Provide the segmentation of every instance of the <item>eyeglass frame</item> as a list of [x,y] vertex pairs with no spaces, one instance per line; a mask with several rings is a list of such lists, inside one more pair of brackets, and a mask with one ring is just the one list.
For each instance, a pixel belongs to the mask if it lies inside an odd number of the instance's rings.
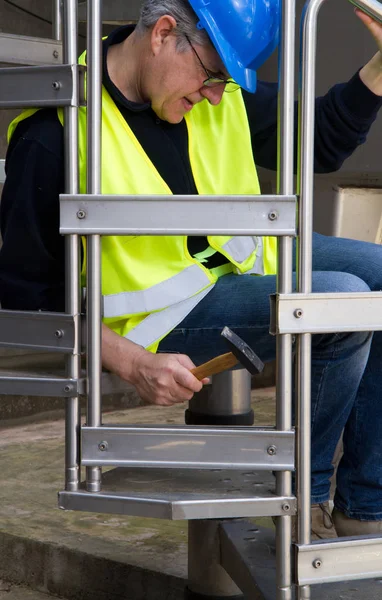
[[207,76],[207,79],[203,81],[203,86],[208,87],[213,87],[219,85],[223,85],[227,86],[229,84],[233,84],[238,87],[233,90],[229,90],[225,89],[225,93],[231,93],[235,92],[239,90],[241,86],[231,78],[224,79],[226,78],[217,77],[210,72],[205,66],[196,50],[187,34],[184,35],[204,71]]

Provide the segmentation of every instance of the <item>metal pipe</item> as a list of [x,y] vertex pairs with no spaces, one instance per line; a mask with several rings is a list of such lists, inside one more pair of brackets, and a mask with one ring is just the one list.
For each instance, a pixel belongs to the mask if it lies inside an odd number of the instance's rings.
[[[101,97],[102,83],[102,0],[95,0],[87,3],[87,150],[87,193],[92,194],[101,194],[101,119],[102,101]],[[88,383],[87,422],[88,426],[100,426],[102,421],[101,404],[101,373],[102,369],[101,346],[101,237],[97,235],[87,237],[87,361]],[[101,469],[97,467],[89,467],[86,471],[87,491],[99,491],[101,487]]]
[[[62,6],[62,0],[52,0],[52,37],[56,40],[61,41],[62,37],[62,15],[61,11],[63,7]],[[76,21],[75,29],[73,29],[73,33],[77,28],[77,19]],[[75,64],[74,62],[69,64]]]
[[[294,88],[295,34],[295,0],[286,0],[282,3],[281,42],[279,52],[279,90],[278,147],[277,194],[294,194]],[[292,426],[292,335],[278,335],[276,345],[276,429],[281,430],[290,430]],[[277,518],[276,525],[276,570],[277,600],[292,600],[291,516]],[[289,237],[283,237],[278,239],[278,266],[277,287],[279,293],[290,293],[292,289],[293,251],[293,239]],[[292,495],[291,472],[278,472],[276,476],[276,495]]]
[[[298,292],[308,293],[312,292],[312,250],[314,159],[315,101],[317,25],[318,13],[325,0],[310,0],[305,7],[302,19],[301,35],[299,127],[298,195],[300,195],[299,210],[298,269]],[[296,422],[297,438],[296,449],[298,516],[297,538],[299,544],[310,544],[311,540],[311,334],[303,334],[297,338],[296,354],[297,378],[297,418]],[[298,592],[299,598],[306,600],[310,599],[310,586],[302,586]]]
[[244,600],[240,590],[219,562],[221,553],[219,534],[219,520],[210,519],[208,520],[191,520],[188,524],[188,589],[185,597],[191,600],[202,599],[225,598],[229,600],[232,598],[236,600],[240,599]]
[[[235,600],[244,599],[239,589],[220,563],[221,550],[218,531],[220,520],[190,520],[188,527],[188,586],[185,597],[188,600],[206,598],[222,597]],[[250,375],[245,369],[217,374],[212,379],[212,385],[206,388],[208,396],[203,392],[195,395],[189,404],[189,409],[186,414],[186,423],[191,424],[203,423],[214,424],[220,424],[223,418],[227,423],[231,418],[235,424],[247,424],[248,415],[251,415],[251,396]]]
[[[81,332],[80,315],[81,311],[80,294],[80,267],[79,236],[71,235],[65,237],[65,280],[66,312],[74,316],[75,324],[75,340],[73,354],[68,357],[66,365],[68,378],[78,379],[81,374]],[[80,438],[81,418],[79,396],[66,399],[65,414],[65,489],[69,491],[75,491],[79,488],[80,476]],[[75,106],[64,108],[64,137],[65,159],[65,189],[67,193],[78,193],[78,183],[79,179],[78,166],[78,108]],[[78,56],[77,37],[77,0],[67,0],[64,5],[64,25],[63,58],[65,64],[76,64]],[[59,37],[61,32],[60,17],[60,2],[54,2],[56,10],[54,20],[56,33]],[[78,98],[78,88],[74,96]],[[74,85],[78,86],[78,82],[74,80]]]

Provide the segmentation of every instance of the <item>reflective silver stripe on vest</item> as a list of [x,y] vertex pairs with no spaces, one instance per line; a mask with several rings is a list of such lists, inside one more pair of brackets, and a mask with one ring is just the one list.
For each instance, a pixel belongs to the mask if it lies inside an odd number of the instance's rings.
[[203,288],[211,283],[206,273],[197,265],[192,265],[176,275],[145,290],[106,295],[103,298],[103,316],[106,318],[111,318],[148,312],[158,311],[187,299],[196,294]]
[[245,274],[249,274],[264,275],[265,273],[264,267],[263,250],[263,240],[261,237],[257,237],[259,238],[256,238],[258,242],[257,248],[256,259],[254,264],[252,268],[248,272],[247,270]]
[[263,250],[263,241],[261,237],[253,236],[235,236],[221,247],[232,256],[236,262],[241,263],[245,261],[255,250],[256,252],[256,259],[254,265],[251,270],[245,272],[244,274],[251,274],[264,275]]
[[125,337],[135,343],[147,348],[157,341],[161,339],[178,325],[213,288],[215,284],[211,284],[210,287],[204,290],[192,297],[182,301],[167,308],[160,312],[153,313],[147,317],[138,325],[128,333]]

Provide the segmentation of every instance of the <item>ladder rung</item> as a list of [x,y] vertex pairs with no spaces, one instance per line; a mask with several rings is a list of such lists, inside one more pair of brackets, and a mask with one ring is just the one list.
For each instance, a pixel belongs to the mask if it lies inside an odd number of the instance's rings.
[[294,431],[277,431],[272,428],[241,427],[235,428],[224,427],[168,426],[111,426],[89,427],[83,426],[82,431],[82,464],[89,466],[102,466],[147,467],[199,469],[250,469],[279,471],[284,470],[294,470]]
[[59,313],[37,312],[7,311],[0,309],[0,346],[41,350],[47,350],[64,353],[72,353],[74,346],[75,334],[74,317],[69,315]]
[[1,62],[12,64],[41,66],[39,65],[60,65],[63,61],[63,57],[62,42],[54,40],[41,38],[15,35],[0,33],[0,52]]
[[382,330],[382,292],[365,292],[363,293],[343,293],[281,294],[271,296],[271,334],[283,334],[326,333],[376,331]]
[[13,373],[9,372],[8,375],[0,374],[0,395],[16,395],[58,397],[72,397],[85,393],[85,380],[81,379],[77,380],[65,378],[49,377],[22,377],[17,371]]
[[[83,104],[84,92],[84,67],[77,65],[58,65],[56,66],[30,67],[6,68],[0,70],[0,108],[8,108],[76,106]],[[80,81],[78,86],[76,79]]]
[[296,196],[267,195],[251,196],[197,196],[171,195],[167,196],[69,195],[62,194],[60,198],[60,230],[61,234],[102,235],[282,235],[294,236],[296,232]]
[[297,583],[302,586],[314,584],[332,583],[339,581],[352,581],[370,578],[382,578],[382,537],[365,536],[354,538],[329,540],[321,543],[315,542],[309,545],[296,545],[296,567]]

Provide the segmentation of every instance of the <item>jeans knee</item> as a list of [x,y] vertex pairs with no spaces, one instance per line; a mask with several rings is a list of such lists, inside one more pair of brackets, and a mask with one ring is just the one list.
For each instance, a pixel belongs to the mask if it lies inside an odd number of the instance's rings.
[[328,292],[337,293],[363,293],[371,291],[369,286],[364,280],[357,276],[350,273],[342,272],[331,272],[327,282],[330,289],[326,288]]

